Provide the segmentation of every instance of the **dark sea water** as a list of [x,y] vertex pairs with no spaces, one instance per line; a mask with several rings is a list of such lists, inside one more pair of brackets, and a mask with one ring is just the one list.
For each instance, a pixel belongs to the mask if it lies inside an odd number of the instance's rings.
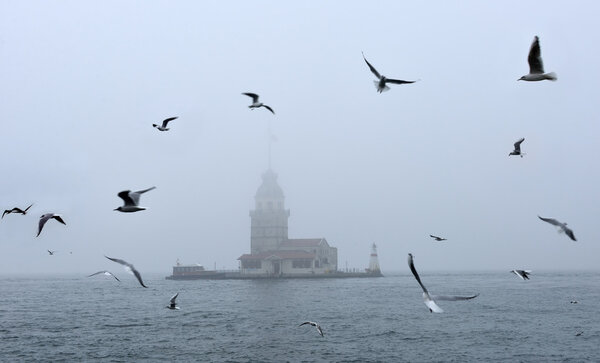
[[[486,273],[420,273],[424,283],[433,294],[482,294],[472,301],[442,301],[438,304],[446,311],[442,314],[431,314],[423,303],[419,286],[409,273],[370,279],[338,279],[247,281],[171,281],[157,275],[144,276],[149,289],[141,288],[133,277],[121,272],[121,283],[104,276],[89,278],[79,276],[33,277],[0,277],[0,360],[4,362],[33,361],[87,361],[96,360],[120,362],[142,361],[289,362],[470,362],[478,361],[600,362],[600,272],[556,273],[535,271],[530,281],[523,281],[509,272]],[[171,296],[178,291],[181,310],[173,311],[165,308]],[[326,337],[320,337],[314,327],[297,325],[306,320],[314,320],[322,325]]]

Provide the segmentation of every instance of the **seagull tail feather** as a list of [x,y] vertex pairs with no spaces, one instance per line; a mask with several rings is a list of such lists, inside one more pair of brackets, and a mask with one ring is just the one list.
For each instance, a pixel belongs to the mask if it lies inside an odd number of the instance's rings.
[[552,72],[545,74],[546,79],[553,81],[556,81],[557,79],[557,74],[555,72]]

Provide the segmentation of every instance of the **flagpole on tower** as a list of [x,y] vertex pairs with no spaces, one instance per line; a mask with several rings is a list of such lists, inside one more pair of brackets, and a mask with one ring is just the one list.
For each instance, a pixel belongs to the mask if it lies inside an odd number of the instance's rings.
[[271,121],[269,118],[268,125],[268,168],[270,171],[271,167],[271,146],[273,139],[273,137],[271,131]]

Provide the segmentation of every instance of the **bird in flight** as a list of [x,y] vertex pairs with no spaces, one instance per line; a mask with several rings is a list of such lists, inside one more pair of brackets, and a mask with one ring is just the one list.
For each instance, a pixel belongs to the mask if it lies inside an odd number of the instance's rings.
[[517,155],[521,157],[522,158],[524,154],[524,153],[521,152],[521,148],[520,147],[521,143],[526,139],[522,138],[520,139],[514,143],[514,149],[513,151],[509,153],[509,156],[513,155]]
[[417,82],[415,81],[407,81],[403,80],[391,79],[387,78],[379,73],[366,59],[363,52],[363,58],[371,71],[377,78],[379,80],[373,81],[376,87],[378,92],[381,93],[390,89],[387,85],[387,83],[396,84],[408,84]]
[[176,297],[177,299],[179,293],[176,293],[170,300],[170,304],[165,307],[172,310],[178,310],[181,308],[177,307],[176,301]]
[[86,276],[89,277],[90,277],[101,274],[108,276],[112,276],[115,279],[120,282],[120,281],[115,275],[108,271],[104,270],[103,271],[99,271],[90,275]]
[[423,290],[423,294],[424,304],[428,307],[430,312],[441,313],[444,311],[436,304],[435,300],[457,301],[460,300],[468,300],[476,298],[479,294],[464,297],[462,296],[450,296],[434,295],[430,295],[428,291],[422,283],[418,274],[415,268],[413,260],[413,256],[410,252],[408,255],[408,263],[409,267],[415,278]]
[[533,271],[529,270],[511,270],[510,272],[514,273],[515,274],[523,280],[529,280],[529,274]]
[[434,239],[436,241],[444,241],[448,239],[444,238],[438,236],[430,235],[430,237]]
[[9,210],[5,210],[3,213],[1,218],[3,218],[6,214],[17,213],[24,215],[26,215],[29,208],[34,204],[32,204],[23,210],[17,207],[15,207]]
[[153,186],[153,187],[143,190],[133,192],[129,190],[122,191],[117,195],[124,201],[124,205],[114,209],[115,211],[126,212],[128,213],[133,212],[141,211],[147,208],[139,206],[139,201],[141,194],[157,188]]
[[66,225],[66,224],[60,215],[51,213],[49,213],[41,216],[39,222],[38,228],[38,232],[36,236],[37,237],[39,236],[43,228],[47,221],[51,219],[55,219],[56,220],[64,225]]
[[556,226],[560,228],[558,229],[559,233],[563,233],[563,232],[574,241],[577,241],[572,230],[571,229],[567,227],[567,223],[562,223],[554,219],[550,218],[546,218],[540,217],[538,214],[538,218],[546,222]]
[[241,93],[244,95],[251,97],[253,103],[249,106],[248,107],[252,110],[256,108],[263,107],[264,107],[274,114],[276,114],[275,113],[272,108],[267,105],[266,105],[261,102],[259,102],[259,95],[258,95],[254,93]]
[[308,324],[312,326],[316,327],[317,330],[319,334],[320,334],[323,338],[324,334],[322,330],[322,329],[318,323],[310,321],[306,321],[299,325],[300,326],[306,325]]
[[171,117],[164,120],[163,119],[162,125],[153,124],[151,125],[161,131],[168,131],[169,129],[168,127],[167,129],[167,124],[171,121],[172,121],[178,118],[179,117]]
[[146,288],[148,287],[144,285],[141,275],[138,270],[136,270],[134,266],[131,264],[121,259],[113,258],[111,258],[107,256],[104,256],[108,259],[115,262],[120,263],[118,264],[124,265],[126,270],[133,273],[142,287]]
[[55,251],[47,250],[47,251],[49,255],[53,255],[58,251]]
[[552,72],[548,73],[545,73],[543,63],[541,56],[541,51],[539,41],[539,37],[535,36],[530,49],[528,57],[529,68],[530,68],[529,74],[523,76],[518,80],[531,81],[537,81],[546,80],[556,81],[557,79],[556,73]]

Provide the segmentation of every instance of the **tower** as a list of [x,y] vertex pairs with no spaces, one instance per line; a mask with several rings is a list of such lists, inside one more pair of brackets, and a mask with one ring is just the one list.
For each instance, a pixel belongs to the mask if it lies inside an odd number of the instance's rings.
[[377,248],[375,243],[373,243],[371,252],[370,256],[369,267],[369,272],[374,273],[380,273],[380,266],[378,261]]
[[284,209],[284,196],[283,191],[277,182],[277,175],[269,168],[262,176],[262,182],[257,191],[255,197],[255,209],[250,211],[251,223],[251,253],[255,254],[266,251],[277,249],[281,243],[288,239],[288,219],[290,214],[289,210]]

